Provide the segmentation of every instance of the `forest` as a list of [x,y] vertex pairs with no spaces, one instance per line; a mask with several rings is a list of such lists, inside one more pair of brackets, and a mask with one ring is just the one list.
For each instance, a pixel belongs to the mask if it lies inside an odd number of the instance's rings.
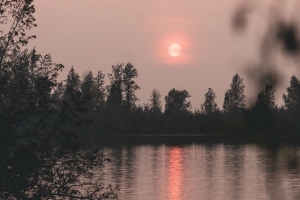
[[[215,101],[216,95],[210,87],[205,95],[205,101],[201,104],[200,109],[191,110],[192,104],[188,101],[191,96],[187,90],[178,90],[174,88],[170,90],[166,96],[163,98],[158,89],[154,89],[149,96],[149,102],[142,105],[138,105],[139,100],[135,93],[140,88],[136,80],[138,77],[138,70],[130,63],[125,64],[117,64],[112,66],[112,72],[108,74],[110,83],[106,86],[104,80],[105,75],[101,70],[94,76],[91,71],[87,71],[80,77],[73,67],[65,80],[61,81],[51,94],[55,98],[62,100],[66,100],[73,95],[77,95],[79,101],[84,101],[83,105],[86,109],[85,113],[80,114],[80,118],[88,123],[74,130],[77,134],[156,134],[173,133],[218,134],[245,135],[249,134],[270,135],[294,135],[298,133],[300,128],[297,122],[300,118],[300,80],[295,76],[291,77],[289,86],[286,94],[283,94],[284,106],[276,106],[274,97],[275,89],[271,84],[267,83],[262,91],[258,93],[255,103],[249,107],[246,107],[246,97],[244,93],[245,86],[243,80],[239,74],[234,75],[228,89],[225,94],[221,110]],[[163,99],[165,102],[165,108],[161,107]]]

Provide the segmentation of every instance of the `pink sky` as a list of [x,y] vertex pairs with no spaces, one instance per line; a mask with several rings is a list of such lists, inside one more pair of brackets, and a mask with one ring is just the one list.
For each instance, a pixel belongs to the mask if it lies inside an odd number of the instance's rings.
[[[95,73],[100,69],[106,74],[111,72],[111,65],[130,62],[138,69],[139,75],[137,81],[142,89],[136,93],[141,100],[139,104],[147,103],[150,93],[154,88],[158,89],[164,97],[171,88],[186,89],[192,95],[190,99],[194,108],[199,108],[204,99],[204,95],[210,86],[216,93],[218,105],[222,108],[224,93],[229,87],[232,76],[239,72],[245,81],[246,89],[246,96],[250,96],[252,90],[250,81],[244,73],[245,67],[250,63],[257,62],[260,41],[265,29],[264,14],[268,8],[268,0],[260,1],[255,13],[250,16],[249,25],[244,33],[239,35],[234,32],[231,25],[232,16],[241,1],[237,0],[192,0],[188,1],[176,0],[124,0],[35,0],[38,27],[33,31],[39,38],[30,44],[43,54],[50,53],[54,62],[61,63],[66,66],[60,78],[65,78],[72,65],[81,74],[86,70],[90,70]],[[282,71],[285,78],[283,87],[278,89],[276,95],[278,103],[282,103],[282,96],[292,75],[297,73],[294,67],[289,67]],[[173,43],[179,43],[182,48],[182,54],[177,57],[171,57],[168,53],[168,46]],[[292,64],[289,60],[279,57],[280,62]],[[283,6],[277,2],[276,6]],[[105,84],[109,84],[108,79]]]

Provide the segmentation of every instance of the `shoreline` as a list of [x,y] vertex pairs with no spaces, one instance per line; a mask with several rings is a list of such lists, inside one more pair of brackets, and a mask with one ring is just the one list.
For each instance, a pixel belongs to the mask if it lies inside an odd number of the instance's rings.
[[221,134],[214,135],[208,134],[75,134],[78,136],[109,136],[114,137],[112,136],[129,137],[237,137],[241,138],[245,137],[266,138],[291,138],[291,137],[300,139],[300,135],[246,135],[230,134],[225,135]]
[[146,145],[150,144],[159,145],[163,144],[173,146],[181,146],[193,144],[234,144],[261,144],[277,146],[277,145],[286,143],[291,144],[298,146],[300,145],[300,135],[276,136],[272,136],[240,135],[182,135],[143,135],[139,134],[135,135],[131,134],[95,134],[78,135],[78,140],[89,146],[91,145],[95,147],[100,146],[119,146],[126,145],[124,146],[139,145]]

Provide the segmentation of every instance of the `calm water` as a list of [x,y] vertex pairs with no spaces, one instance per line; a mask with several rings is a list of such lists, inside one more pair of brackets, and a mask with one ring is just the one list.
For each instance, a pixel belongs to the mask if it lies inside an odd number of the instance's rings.
[[[116,142],[110,146],[111,142],[104,142],[101,138],[94,137],[89,139],[88,145],[92,148],[96,147],[100,149],[104,156],[112,159],[111,163],[107,164],[103,170],[106,178],[105,183],[120,184],[119,199],[132,200],[195,200],[202,199],[206,200],[211,199],[217,200],[238,199],[270,199],[274,200],[291,199],[300,199],[300,146],[296,145],[278,143],[271,145],[267,143],[263,144],[231,143],[209,143],[188,142],[172,144],[163,142],[137,143],[132,144],[128,143]],[[98,171],[97,175],[101,175]]]

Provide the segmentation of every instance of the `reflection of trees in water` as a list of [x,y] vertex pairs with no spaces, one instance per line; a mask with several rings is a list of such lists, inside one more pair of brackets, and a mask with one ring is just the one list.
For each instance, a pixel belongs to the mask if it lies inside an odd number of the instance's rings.
[[288,195],[292,197],[292,199],[300,199],[300,187],[299,182],[300,168],[300,149],[299,147],[291,146],[286,146],[284,145],[281,149],[280,154],[280,158],[279,162],[284,164],[283,165],[284,171],[284,176],[286,180],[287,178],[288,190]]
[[161,145],[154,145],[152,149],[152,154],[151,159],[152,163],[151,170],[152,170],[151,172],[153,177],[153,181],[152,185],[153,191],[154,196],[159,196],[157,195],[161,192],[160,183],[165,177],[163,175],[159,176],[161,168],[166,167],[164,166],[160,166],[163,165],[162,160],[163,160],[161,155],[162,149],[165,146]]
[[114,179],[107,181],[120,183],[121,188],[119,199],[181,199],[258,199],[263,197],[274,200],[289,199],[299,199],[299,195],[300,187],[298,182],[299,178],[300,148],[296,146],[286,145],[260,145],[254,144],[238,145],[216,144],[199,144],[177,147],[179,146],[151,145],[128,146],[109,148],[105,148],[105,157],[109,157],[113,160],[108,166],[108,170],[113,170],[113,175]]
[[[136,155],[135,151],[136,147],[132,146],[113,146],[109,147],[105,146],[107,147],[102,147],[101,149],[105,157],[109,157],[112,161],[104,168],[105,172],[105,179],[108,181],[112,181],[119,184],[120,188],[120,194],[118,194],[122,199],[123,195],[127,196],[131,196],[135,195],[136,182],[135,171],[136,171],[135,166]],[[97,141],[94,142],[97,143]]]
[[[215,173],[217,162],[216,164],[217,158],[216,159],[217,154],[217,146],[213,144],[209,144],[205,145],[205,152],[204,156],[205,164],[205,175],[207,176],[205,179],[206,190],[211,192],[208,193],[214,194],[215,186],[216,183],[215,182],[217,178],[215,178],[216,174]],[[214,195],[210,196],[213,197],[213,196]]]
[[286,147],[284,153],[284,157],[286,160],[287,173],[293,175],[299,175],[300,169],[299,170],[300,158],[300,152],[299,148],[295,147]]
[[121,160],[123,161],[123,165],[127,170],[127,172],[125,176],[125,179],[127,183],[127,188],[131,188],[134,187],[134,183],[135,169],[136,152],[136,147],[131,147],[127,146],[125,152],[124,150],[125,157]]
[[245,151],[244,146],[240,145],[225,145],[225,154],[224,152],[225,158],[225,172],[226,180],[228,184],[231,191],[227,193],[233,195],[229,198],[232,199],[242,199],[243,189],[244,185],[243,181],[244,177],[243,175],[245,172],[244,173],[245,159]]
[[262,172],[263,175],[265,179],[265,182],[266,192],[270,199],[286,199],[287,196],[286,191],[284,188],[284,182],[283,184],[284,175],[283,171],[281,167],[282,161],[279,156],[281,150],[282,150],[280,145],[276,144],[272,145],[265,146],[258,146],[258,166]]

